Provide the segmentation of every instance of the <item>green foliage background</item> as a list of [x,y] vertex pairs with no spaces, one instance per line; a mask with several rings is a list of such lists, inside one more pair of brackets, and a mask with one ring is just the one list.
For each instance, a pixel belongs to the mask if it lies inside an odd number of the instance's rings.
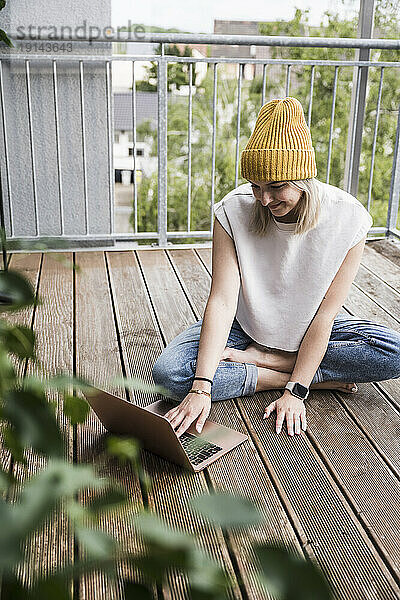
[[[190,230],[206,230],[211,228],[210,220],[212,196],[211,182],[213,113],[213,65],[208,65],[207,76],[193,90],[191,170],[191,201]],[[383,84],[374,164],[370,210],[375,226],[385,226],[390,187],[394,147],[400,98],[400,68],[388,66],[384,68]],[[168,231],[186,231],[188,226],[188,97],[172,95],[168,103],[167,145],[168,161],[167,186],[168,200],[167,223]],[[214,203],[235,187],[235,168],[238,88],[236,79],[222,77],[222,63],[218,67],[215,182]],[[321,181],[328,181],[327,162],[335,66],[315,66],[311,124],[311,132],[316,154],[318,177]],[[329,183],[343,189],[345,161],[353,74],[353,67],[339,66],[334,120],[332,150],[329,173]],[[351,19],[343,20],[336,14],[326,10],[320,27],[310,27],[308,10],[297,9],[292,20],[260,24],[260,34],[275,35],[326,37],[356,37],[358,15]],[[380,75],[380,68],[370,67],[369,73],[362,145],[358,198],[366,207],[367,202]],[[262,76],[251,81],[242,79],[239,156],[250,135],[262,102]],[[149,177],[143,178],[138,188],[138,231],[157,231],[157,171]],[[272,57],[296,60],[354,60],[354,49],[300,48],[271,47]],[[375,36],[397,39],[400,35],[399,0],[377,0],[375,17]],[[310,95],[311,66],[292,64],[289,94],[295,96],[302,104],[307,119]],[[267,66],[265,101],[286,95],[286,65],[282,65],[279,76],[269,77],[269,66]],[[152,156],[157,156],[157,132],[152,130],[149,123],[143,123],[138,130],[138,139],[146,139],[151,145]],[[398,51],[372,50],[371,61],[399,61]],[[182,86],[184,76],[188,82],[187,65],[179,65],[180,69],[175,69],[177,85]],[[180,244],[198,241],[195,237],[178,240]],[[153,82],[157,71],[153,69],[150,74]],[[244,183],[239,172],[238,185]],[[175,74],[169,69],[169,78]]]

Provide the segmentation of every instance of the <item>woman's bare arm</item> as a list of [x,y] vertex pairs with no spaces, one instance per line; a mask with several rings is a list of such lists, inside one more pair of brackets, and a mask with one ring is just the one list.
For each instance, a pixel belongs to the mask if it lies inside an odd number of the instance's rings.
[[[236,311],[238,297],[240,285],[240,276],[235,247],[232,239],[216,218],[214,222],[212,257],[212,282],[209,296],[204,313],[200,336],[195,376],[204,377],[212,380],[225,347]],[[176,432],[179,437],[195,419],[199,418],[197,425],[201,429],[209,413],[210,407],[209,397],[190,392],[179,405],[167,412],[165,416],[170,419],[171,424],[174,428],[179,426]],[[193,389],[200,389],[212,393],[212,387],[208,381],[200,380],[193,380]]]
[[[219,222],[215,218],[213,237],[212,262],[212,280],[210,292],[204,314],[199,346],[196,369],[196,376],[206,377],[212,379],[226,344],[236,311],[238,297],[240,285],[240,276],[235,247],[232,239]],[[206,382],[195,380],[196,389],[209,389],[210,385]],[[209,387],[201,387],[204,382]]]
[[291,381],[298,381],[308,387],[326,351],[334,320],[348,296],[352,284],[359,268],[364,249],[366,236],[349,250],[325,295],[301,343],[291,377]]
[[[324,356],[327,348],[334,320],[345,301],[347,297],[360,265],[366,239],[366,235],[362,240],[349,250],[325,295],[316,313],[303,338],[298,351],[296,361],[290,379],[309,387],[316,371]],[[306,414],[304,402],[296,398],[286,389],[282,396],[270,404],[266,409],[267,417],[275,408],[277,412],[276,425],[276,433],[280,432],[286,417],[288,434],[293,436],[293,426],[296,434],[300,434],[300,417],[303,422],[303,429],[306,429]]]

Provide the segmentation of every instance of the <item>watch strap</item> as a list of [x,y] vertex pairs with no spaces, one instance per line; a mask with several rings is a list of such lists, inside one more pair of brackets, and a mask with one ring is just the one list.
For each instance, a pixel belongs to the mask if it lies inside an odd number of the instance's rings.
[[[290,381],[286,384],[285,389],[288,389],[291,393],[293,395],[303,400],[307,399],[307,398],[309,394],[309,388],[308,388],[299,382],[291,381]],[[300,393],[297,393],[296,386],[296,385],[306,389],[306,393],[304,395]]]

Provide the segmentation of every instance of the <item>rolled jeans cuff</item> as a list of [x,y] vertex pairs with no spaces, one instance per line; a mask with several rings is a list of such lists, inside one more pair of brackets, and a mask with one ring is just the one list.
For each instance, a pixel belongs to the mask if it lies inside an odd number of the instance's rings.
[[258,377],[258,370],[256,365],[251,363],[245,363],[246,371],[246,375],[244,383],[242,395],[246,396],[249,395],[254,395],[256,388],[257,381]]
[[[257,366],[251,363],[245,363],[246,371],[246,375],[242,395],[246,396],[249,395],[254,395],[256,388],[258,376],[258,371]],[[323,381],[323,376],[322,371],[319,366],[312,380],[310,385],[315,383],[319,383]]]

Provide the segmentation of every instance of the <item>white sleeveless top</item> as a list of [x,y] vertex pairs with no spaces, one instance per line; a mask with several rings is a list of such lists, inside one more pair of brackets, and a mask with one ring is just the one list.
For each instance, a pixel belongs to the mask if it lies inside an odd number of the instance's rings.
[[215,216],[234,241],[238,260],[241,282],[235,317],[244,331],[255,341],[264,346],[294,352],[298,350],[305,333],[314,317],[325,294],[342,263],[349,249],[359,242],[367,233],[372,225],[372,218],[358,199],[337,187],[315,180],[320,190],[320,217],[315,228],[302,234],[294,234],[296,223],[280,223],[272,216],[268,232],[263,236],[258,236],[248,231],[252,205],[256,202],[250,183],[239,185],[214,206]]

